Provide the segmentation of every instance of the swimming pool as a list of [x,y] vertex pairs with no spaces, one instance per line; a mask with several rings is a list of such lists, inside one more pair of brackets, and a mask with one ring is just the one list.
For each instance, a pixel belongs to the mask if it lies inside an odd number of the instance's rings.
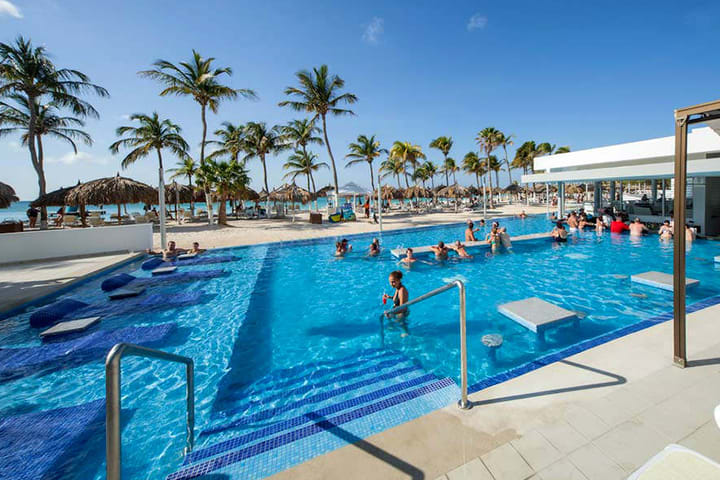
[[[125,478],[195,478],[207,473],[226,475],[218,478],[260,478],[454,402],[458,398],[459,356],[458,303],[452,291],[412,307],[407,338],[391,324],[380,332],[381,294],[390,291],[386,276],[399,266],[388,250],[393,247],[426,245],[462,237],[463,225],[396,231],[383,236],[384,253],[377,259],[363,256],[372,235],[350,237],[355,251],[342,260],[332,257],[334,238],[210,251],[208,257],[235,255],[239,260],[225,263],[181,267],[182,272],[224,268],[225,276],[197,281],[151,286],[146,294],[159,295],[156,307],[125,308],[122,315],[105,316],[97,329],[104,331],[135,327],[147,329],[126,334],[139,341],[155,340],[153,346],[195,359],[197,447],[184,459],[184,372],[178,366],[128,357],[123,367],[123,465]],[[659,242],[655,236],[637,239],[584,232],[561,246],[544,239],[517,243],[511,253],[490,254],[477,250],[472,260],[421,263],[405,271],[404,282],[413,298],[456,278],[466,283],[469,384],[476,389],[503,379],[503,372],[522,370],[523,366],[586,341],[656,318],[672,309],[672,293],[630,283],[629,275],[651,270],[672,271],[672,245]],[[92,353],[71,361],[41,362],[5,378],[0,385],[0,419],[86,404],[104,398],[103,355]],[[549,331],[543,344],[534,334],[496,312],[499,304],[534,296],[582,314],[578,327],[566,326]],[[104,478],[104,435],[92,430],[68,448],[72,458],[55,459],[52,467],[66,478]],[[688,250],[687,275],[702,282],[688,293],[688,304],[720,294],[720,273],[712,260],[720,251],[720,243],[698,241]],[[36,330],[27,327],[30,311],[0,321],[0,356],[10,348],[41,347]],[[107,302],[99,284],[115,272],[93,279],[60,296],[100,305]],[[541,216],[524,219],[500,219],[512,236],[550,230],[549,220]],[[491,361],[480,337],[497,332],[505,338],[495,361]],[[149,278],[138,261],[117,271]],[[190,292],[202,292],[175,309],[172,298]]]

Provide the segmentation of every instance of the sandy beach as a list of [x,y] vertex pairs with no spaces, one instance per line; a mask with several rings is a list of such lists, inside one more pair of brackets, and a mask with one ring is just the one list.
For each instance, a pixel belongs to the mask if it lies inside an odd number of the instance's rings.
[[[229,220],[228,226],[209,226],[203,222],[196,222],[178,225],[171,222],[167,226],[168,239],[176,241],[178,247],[189,248],[194,241],[198,241],[202,248],[211,248],[246,245],[279,241],[289,241],[301,239],[343,236],[352,234],[377,232],[380,226],[367,219],[361,218],[356,221],[333,224],[326,221],[321,225],[309,223],[307,211],[301,215],[296,215],[294,221],[289,217],[282,219],[244,220]],[[420,227],[464,222],[469,219],[476,221],[482,218],[482,212],[460,212],[456,213],[452,212],[425,213],[417,214],[394,212],[383,215],[383,231],[415,227]],[[487,211],[489,217],[516,215],[523,211],[529,214],[546,213],[546,206],[529,206],[522,204],[506,204]],[[160,249],[160,234],[156,227],[154,235],[154,249]]]

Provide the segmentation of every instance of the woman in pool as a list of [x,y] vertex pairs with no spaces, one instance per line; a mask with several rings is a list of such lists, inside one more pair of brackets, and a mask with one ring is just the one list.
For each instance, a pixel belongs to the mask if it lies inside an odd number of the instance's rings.
[[[409,293],[406,287],[402,283],[403,274],[399,271],[392,271],[389,276],[389,282],[391,287],[395,289],[395,293],[391,296],[383,293],[383,301],[392,298],[394,308],[400,307],[408,302],[409,298]],[[406,321],[409,311],[407,308],[402,308],[391,314],[386,314],[386,317],[395,319],[400,325],[403,328],[404,332],[401,336],[406,337],[408,333]]]
[[567,242],[568,231],[565,228],[562,222],[557,222],[556,226],[551,233],[551,235],[556,243],[563,243]]
[[486,237],[486,242],[490,244],[492,252],[495,252],[502,242],[498,228],[498,227],[494,222],[492,228],[490,232]]
[[595,228],[596,232],[598,235],[602,235],[605,227],[604,223],[601,218],[596,218]]
[[375,237],[369,247],[369,256],[376,256],[380,254],[380,247],[379,240]]
[[670,222],[668,220],[664,220],[663,225],[660,227],[658,232],[661,240],[668,240],[672,239],[673,234],[672,229],[670,226]]

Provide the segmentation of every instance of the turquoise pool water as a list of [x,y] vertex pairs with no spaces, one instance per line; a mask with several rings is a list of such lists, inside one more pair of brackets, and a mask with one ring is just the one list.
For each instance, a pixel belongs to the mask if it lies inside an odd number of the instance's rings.
[[[177,327],[158,348],[192,357],[196,365],[196,451],[183,468],[184,424],[184,372],[176,366],[129,357],[123,364],[123,462],[126,478],[163,478],[179,470],[181,474],[170,478],[197,478],[202,473],[225,475],[217,478],[260,478],[362,437],[416,417],[456,399],[459,374],[458,296],[454,290],[412,307],[407,338],[390,324],[381,332],[382,292],[389,292],[388,272],[401,268],[412,298],[457,278],[466,283],[469,381],[471,385],[547,354],[669,311],[672,307],[672,293],[630,283],[629,275],[652,270],[672,272],[672,247],[651,236],[638,239],[588,232],[573,236],[567,244],[557,245],[545,239],[517,243],[511,252],[494,254],[479,249],[472,260],[437,262],[430,258],[408,269],[399,267],[388,248],[425,245],[462,237],[462,224],[386,233],[382,239],[385,249],[378,259],[363,255],[372,236],[350,238],[355,250],[344,259],[332,257],[334,239],[217,250],[207,256],[236,255],[239,261],[211,265],[181,266],[183,271],[223,268],[227,275],[205,281],[152,287],[148,291],[171,297],[186,292],[204,292],[194,304],[178,308],[140,310],[104,318],[96,329],[155,326],[173,322]],[[45,366],[0,383],[0,418],[69,406],[104,398],[104,370],[101,356],[78,364]],[[565,326],[548,332],[544,344],[534,334],[496,312],[498,304],[534,296],[581,313],[579,327]],[[702,282],[688,293],[688,304],[720,294],[720,274],[712,259],[720,253],[719,243],[698,241],[688,250],[687,275]],[[84,461],[63,465],[63,478],[104,478],[104,436],[77,446]],[[0,349],[41,346],[36,330],[28,327],[28,319],[35,307],[0,322]],[[137,262],[76,287],[60,296],[95,304],[107,302],[99,283],[118,271],[148,277]],[[542,216],[525,219],[499,219],[512,236],[550,230],[550,222]],[[316,432],[310,428],[326,417],[357,408],[366,409],[336,421],[345,427]],[[487,333],[500,333],[505,340],[493,362],[480,339]],[[382,399],[431,383],[429,390],[374,407]],[[273,445],[262,443],[285,435]],[[204,465],[196,471],[190,470],[194,464]]]

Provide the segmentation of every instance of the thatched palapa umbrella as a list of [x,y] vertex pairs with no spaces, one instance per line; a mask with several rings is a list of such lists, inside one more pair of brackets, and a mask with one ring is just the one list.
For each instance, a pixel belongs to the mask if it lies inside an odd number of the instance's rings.
[[237,199],[245,201],[248,200],[250,201],[259,200],[260,194],[254,190],[248,187],[247,187],[238,192]]
[[390,185],[383,185],[381,188],[381,195],[382,199],[386,200],[401,199],[403,198],[403,192]]
[[80,185],[80,181],[76,186],[68,187],[62,187],[39,197],[32,202],[31,202],[30,206],[35,207],[39,207],[46,206],[44,207],[64,206],[68,204],[67,197],[72,190],[78,185]]
[[293,212],[293,222],[294,218],[295,202],[298,201],[303,204],[311,201],[313,195],[308,191],[300,187],[294,183],[284,185],[275,190],[269,195],[269,199],[275,201],[292,202]]
[[317,196],[320,197],[325,197],[327,196],[329,192],[333,192],[334,191],[334,187],[330,185],[323,187],[317,191]]
[[426,197],[429,195],[429,191],[421,186],[413,186],[406,189],[404,193],[405,198],[411,198],[415,197],[419,198],[422,197]]
[[[445,187],[438,191],[438,195],[442,197],[450,198],[451,197],[456,199],[459,197],[463,197],[469,194],[469,190],[456,183],[456,184]],[[458,205],[456,200],[455,203],[455,211],[457,212]]]
[[[128,203],[140,203],[155,204],[158,200],[158,193],[156,189],[143,183],[118,175],[114,177],[103,178],[84,183],[74,188],[67,196],[66,200],[69,205],[94,205],[117,204],[118,212],[118,223],[121,223],[121,205]],[[161,216],[166,214],[162,211]]]
[[9,208],[10,204],[19,200],[14,190],[11,186],[4,183],[0,182],[0,208]]

